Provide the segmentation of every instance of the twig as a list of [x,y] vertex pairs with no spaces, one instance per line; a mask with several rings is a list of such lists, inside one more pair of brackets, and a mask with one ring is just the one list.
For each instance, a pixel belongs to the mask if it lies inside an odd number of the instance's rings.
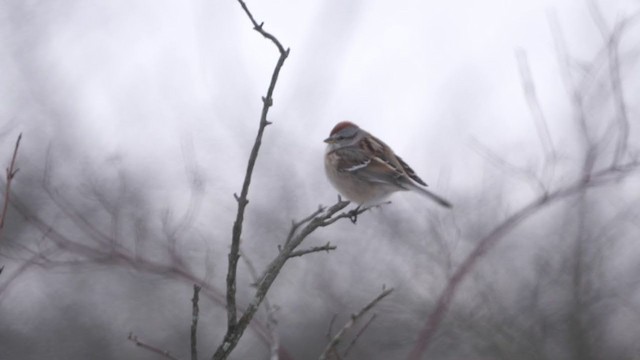
[[629,139],[630,126],[623,88],[621,82],[619,55],[619,44],[625,27],[631,22],[636,21],[640,13],[639,11],[629,17],[617,23],[612,32],[609,28],[600,9],[595,0],[589,0],[587,3],[593,20],[601,35],[605,44],[608,60],[610,82],[617,114],[618,138],[612,161],[614,165],[623,160],[622,157],[626,152]]
[[539,102],[535,86],[525,50],[517,50],[516,55],[521,77],[521,81],[527,102],[534,122],[545,159],[545,166],[543,169],[543,178],[546,182],[551,180],[552,173],[550,172],[555,164],[556,156],[556,151],[550,133],[547,122]]
[[12,157],[9,168],[6,169],[6,182],[4,198],[2,212],[0,216],[0,231],[4,228],[8,207],[10,200],[10,193],[12,181],[17,173],[19,169],[15,169],[16,160],[20,143],[22,138],[22,133],[20,133],[16,141]]
[[377,314],[373,314],[371,317],[359,331],[349,344],[347,348],[345,350],[343,354],[343,357],[347,358],[350,351],[358,340],[367,329],[377,316]]
[[547,194],[543,194],[510,216],[479,241],[476,246],[460,265],[449,280],[446,286],[438,298],[435,306],[419,334],[415,345],[409,355],[408,359],[417,360],[422,358],[445,315],[460,284],[479,260],[494,246],[518,225],[538,213],[544,208],[563,199],[576,195],[590,188],[609,184],[627,175],[631,172],[640,170],[640,163],[632,162],[623,166],[609,167],[602,170],[593,172],[590,176],[578,179],[569,185]]
[[294,251],[289,254],[289,258],[298,257],[311,253],[324,251],[329,252],[329,251],[337,249],[337,247],[327,242],[327,244],[320,246],[314,247],[307,249]]
[[533,172],[510,163],[498,155],[486,146],[477,140],[472,138],[471,145],[479,154],[497,167],[514,176],[519,177],[528,182],[533,189],[541,194],[547,193],[547,187]]
[[197,327],[199,315],[199,294],[201,287],[195,284],[193,286],[192,311],[192,315],[191,334],[190,332],[191,338],[191,360],[198,360],[197,347]]
[[605,41],[608,36],[610,30],[598,5],[596,0],[587,0],[587,4],[591,17],[599,31]]
[[144,342],[131,332],[130,332],[127,339],[132,342],[137,346],[164,357],[171,360],[178,360],[180,359],[174,356],[168,351],[162,350],[152,345],[150,345]]
[[319,360],[326,360],[331,352],[335,350],[341,339],[347,330],[354,326],[359,319],[376,305],[380,301],[387,296],[393,291],[393,287],[385,290],[365,306],[356,313],[351,315],[351,319],[340,329],[327,345],[323,352],[319,357]]
[[258,24],[251,13],[243,0],[238,0],[238,1],[247,15],[254,26],[254,30],[258,31],[261,35],[270,40],[275,44],[279,51],[281,55],[289,52],[289,49],[285,50],[284,48],[277,38],[271,34],[263,30],[264,23]]
[[254,167],[257,159],[263,135],[265,129],[270,123],[267,119],[268,112],[273,103],[273,92],[281,69],[289,53],[289,49],[285,50],[278,40],[272,35],[263,30],[262,24],[258,25],[243,0],[238,0],[243,9],[253,24],[256,31],[266,38],[272,41],[278,49],[280,56],[274,69],[266,95],[263,99],[263,104],[258,131],[248,162],[245,176],[240,196],[234,195],[238,203],[238,208],[232,231],[232,240],[230,252],[228,256],[227,289],[227,315],[228,320],[227,329],[227,334],[220,349],[229,343],[227,337],[235,332],[237,324],[236,291],[236,276],[240,242],[244,218],[245,209],[248,203],[248,194]]
[[619,59],[619,43],[624,25],[622,21],[615,29],[608,43],[609,66],[610,78],[614,100],[617,108],[618,128],[618,138],[614,154],[613,161],[614,165],[620,162],[627,149],[629,138],[630,128],[628,115],[623,88],[621,82],[621,75]]
[[598,150],[588,125],[587,113],[584,106],[584,96],[574,82],[571,70],[571,61],[563,35],[562,30],[556,15],[554,12],[549,12],[548,17],[557,53],[558,61],[561,67],[561,72],[565,88],[571,100],[575,121],[580,132],[582,144],[585,150],[582,168],[583,174],[590,174],[595,163],[595,155]]

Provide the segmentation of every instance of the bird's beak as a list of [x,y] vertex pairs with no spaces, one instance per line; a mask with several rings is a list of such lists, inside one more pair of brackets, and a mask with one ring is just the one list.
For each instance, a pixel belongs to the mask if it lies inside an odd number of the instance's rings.
[[335,142],[335,141],[332,137],[328,137],[330,138],[326,138],[325,140],[322,140],[326,143],[330,144]]

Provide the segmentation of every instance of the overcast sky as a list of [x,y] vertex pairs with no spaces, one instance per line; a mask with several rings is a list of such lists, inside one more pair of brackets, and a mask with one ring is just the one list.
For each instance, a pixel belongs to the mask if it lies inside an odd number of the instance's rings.
[[[561,160],[571,157],[571,104],[564,87],[550,23],[557,20],[571,55],[580,62],[590,62],[603,44],[587,0],[386,1],[368,0],[248,0],[247,4],[257,20],[291,50],[276,87],[273,105],[254,180],[249,210],[256,218],[274,216],[285,223],[313,211],[319,203],[333,204],[336,192],[324,178],[322,159],[326,136],[337,121],[351,120],[387,142],[436,191],[462,207],[460,214],[474,231],[476,219],[468,200],[479,200],[493,178],[485,176],[487,162],[472,145],[477,141],[515,164],[539,171],[544,156],[522,88],[515,52],[525,52],[554,144]],[[7,159],[18,131],[24,134],[20,157],[22,182],[15,183],[16,192],[30,191],[29,175],[38,181],[48,155],[53,159],[52,171],[57,183],[72,189],[89,178],[114,186],[121,173],[153,204],[148,216],[158,220],[165,209],[181,215],[190,200],[189,177],[195,173],[204,186],[202,210],[193,227],[207,240],[214,239],[225,260],[235,201],[231,194],[238,192],[258,124],[262,102],[278,54],[274,46],[257,33],[236,1],[98,0],[0,0],[0,121],[1,153]],[[392,250],[399,252],[394,268],[369,268],[373,277],[361,283],[361,272],[347,272],[354,279],[334,285],[361,287],[355,291],[369,291],[378,278],[405,279],[412,277],[414,247],[396,247],[385,238],[379,247],[357,260],[365,263],[385,256]],[[594,0],[608,27],[640,9],[638,0]],[[630,114],[638,114],[638,68],[621,68]],[[419,214],[434,208],[404,194],[397,197],[392,220],[402,225],[402,204]],[[302,270],[322,265],[336,272],[345,261],[338,255],[330,260],[313,258]],[[306,282],[314,270],[288,273],[280,286]],[[257,239],[262,232],[282,234],[281,222],[270,228],[247,228],[246,237]],[[636,25],[620,45],[624,52],[636,46],[640,28]],[[354,259],[364,251],[353,244],[346,244],[342,256]],[[518,195],[507,200],[518,204],[532,194],[520,185]],[[13,305],[26,298],[43,303],[47,298],[14,293]],[[364,237],[379,235],[374,225],[358,232]],[[273,211],[273,204],[287,204],[283,214]],[[388,239],[396,235],[390,225],[385,229]],[[281,300],[280,305],[294,307],[292,299]],[[332,231],[354,230],[349,223]],[[214,265],[222,272],[227,264],[221,260]],[[258,253],[258,265],[269,260]],[[377,212],[372,219],[388,217]],[[418,221],[410,226],[429,226]]]
[[[513,154],[521,164],[540,155],[534,126],[524,99],[515,56],[517,48],[526,51],[542,105],[548,113],[551,131],[560,141],[562,130],[557,119],[569,110],[561,80],[548,18],[556,15],[572,54],[587,61],[592,57],[601,39],[585,1],[458,1],[436,2],[412,1],[389,2],[381,1],[281,1],[250,1],[253,14],[292,51],[277,87],[271,118],[277,124],[267,132],[267,144],[275,144],[274,156],[288,156],[304,173],[322,177],[321,158],[324,137],[338,120],[352,120],[385,140],[409,161],[429,184],[445,176],[448,186],[466,183],[456,172],[469,164],[469,142],[473,138],[496,150]],[[184,141],[193,142],[195,155],[210,179],[211,166],[224,152],[225,166],[238,166],[225,181],[237,181],[254,134],[261,103],[277,53],[271,44],[252,31],[248,20],[235,1],[30,1],[3,1],[2,6],[2,93],[5,99],[1,115],[18,125],[15,130],[43,132],[42,141],[67,142],[95,160],[121,155],[126,164],[171,176],[180,165]],[[600,6],[609,24],[635,9],[637,1],[602,1]]]

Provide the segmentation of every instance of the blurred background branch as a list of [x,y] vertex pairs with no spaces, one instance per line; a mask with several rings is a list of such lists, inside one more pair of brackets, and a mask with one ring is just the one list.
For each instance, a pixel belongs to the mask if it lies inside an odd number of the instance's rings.
[[[574,179],[550,191],[546,191],[548,181],[544,171],[539,180],[534,181],[543,191],[535,198],[494,227],[488,234],[481,238],[452,275],[437,300],[417,338],[416,342],[408,357],[412,360],[422,359],[431,344],[463,280],[469,276],[478,262],[500,241],[508,235],[520,224],[536,215],[555,203],[576,197],[584,202],[584,197],[589,189],[618,183],[640,170],[640,159],[631,157],[628,153],[629,125],[624,97],[620,85],[619,62],[617,55],[617,40],[621,34],[619,30],[629,20],[624,20],[617,24],[612,35],[606,35],[604,47],[608,49],[610,68],[609,76],[612,82],[612,95],[617,105],[617,115],[612,121],[618,125],[618,134],[613,159],[608,165],[603,158],[607,155],[599,145],[602,141],[596,138],[585,107],[585,94],[587,89],[579,88],[574,81],[570,65],[572,62],[566,48],[557,19],[552,15],[550,19],[565,82],[572,100],[575,119],[580,130],[576,133],[583,144],[584,160],[581,173]],[[556,159],[555,150],[542,111],[536,98],[535,89],[524,51],[518,51],[517,56],[524,90],[545,156],[544,168],[554,168]],[[576,266],[572,272],[576,276],[582,276],[585,270],[581,268],[581,248],[586,240],[579,235],[575,254]],[[580,350],[575,358],[584,359],[592,353],[586,347],[587,342],[582,340],[573,347]],[[524,172],[491,154],[488,158],[493,159],[507,171],[519,174]],[[578,208],[581,215],[578,220],[579,229],[586,229],[584,210],[586,206],[583,202]],[[605,164],[599,169],[595,168],[598,163]],[[532,175],[525,173],[524,179],[529,179]],[[577,279],[573,281],[581,284],[582,279]]]
[[2,208],[2,212],[0,215],[0,240],[2,240],[2,230],[4,230],[7,213],[8,208],[10,200],[9,199],[11,191],[11,185],[13,180],[19,169],[16,166],[16,161],[21,139],[22,139],[22,134],[19,134],[17,138],[13,152],[11,158],[9,167],[6,168],[5,181],[5,185],[4,198]]
[[[383,291],[366,305],[356,313],[352,314],[350,319],[333,337],[329,342],[319,358],[321,360],[332,359],[337,353],[337,347],[344,337],[346,332],[351,328],[378,303],[393,292],[393,288],[387,289],[383,287]],[[362,335],[359,333],[353,338],[353,344]],[[369,322],[368,321],[362,329],[365,330]],[[336,359],[339,359],[339,355]]]

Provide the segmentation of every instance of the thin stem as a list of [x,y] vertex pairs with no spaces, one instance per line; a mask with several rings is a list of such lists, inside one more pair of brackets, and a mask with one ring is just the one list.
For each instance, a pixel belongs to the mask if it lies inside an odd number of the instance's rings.
[[0,216],[0,231],[4,228],[8,207],[10,201],[10,197],[11,185],[13,180],[19,169],[15,169],[16,160],[20,143],[22,138],[22,132],[18,137],[15,145],[12,157],[9,168],[6,169],[6,182],[4,198],[2,212]]

